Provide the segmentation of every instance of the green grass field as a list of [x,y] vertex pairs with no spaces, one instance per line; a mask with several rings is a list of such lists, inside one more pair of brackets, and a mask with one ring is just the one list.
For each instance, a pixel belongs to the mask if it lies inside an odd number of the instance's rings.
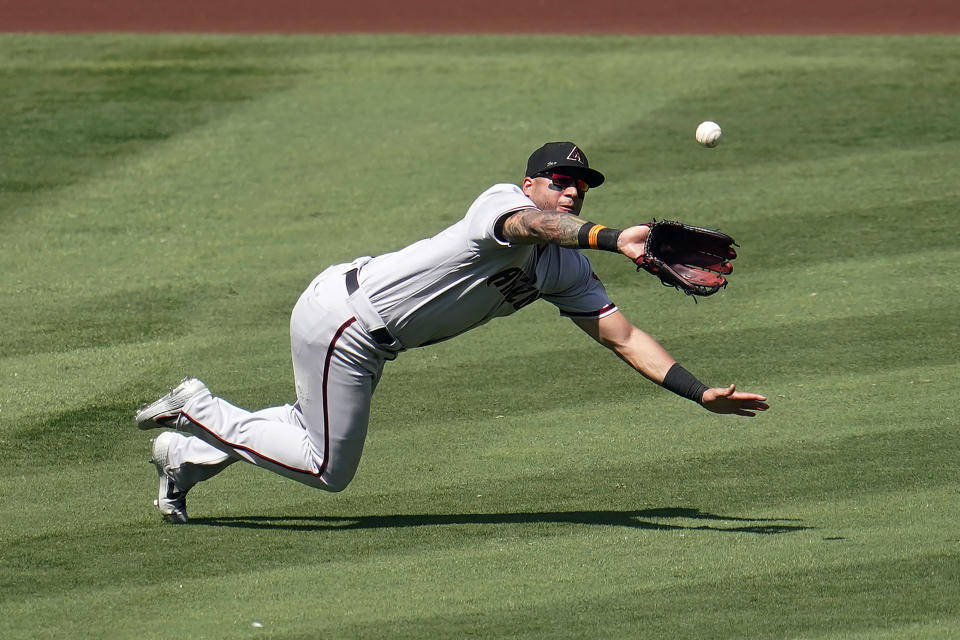
[[[960,439],[957,429],[960,159],[960,39],[953,37],[378,37],[6,36],[0,46],[0,638],[25,638],[958,638],[960,634]],[[202,377],[216,394],[251,409],[292,401],[287,314],[306,283],[327,264],[399,248],[458,219],[475,196],[492,183],[519,180],[529,151],[556,138],[577,140],[609,182],[586,198],[585,217],[616,227],[655,218],[676,218],[728,231],[742,246],[729,289],[696,304],[611,254],[591,254],[598,273],[624,312],[706,382],[766,393],[773,409],[751,420],[713,415],[644,381],[542,302],[449,343],[406,353],[388,366],[376,397],[364,461],[354,483],[340,495],[322,493],[241,464],[190,493],[191,526],[166,526],[151,505],[156,487],[147,434],[134,428],[133,411],[188,374]],[[701,149],[692,138],[698,121],[720,122],[726,135],[718,149]]]

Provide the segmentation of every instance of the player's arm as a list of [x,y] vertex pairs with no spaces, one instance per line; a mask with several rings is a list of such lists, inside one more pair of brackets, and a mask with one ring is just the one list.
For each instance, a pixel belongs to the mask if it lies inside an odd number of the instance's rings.
[[612,351],[629,365],[654,383],[661,384],[669,370],[677,361],[653,338],[635,326],[619,311],[616,311],[602,318],[572,318],[573,322],[598,342]]
[[768,408],[765,397],[757,394],[736,391],[735,386],[716,388],[709,388],[678,364],[670,354],[653,338],[629,322],[621,312],[617,311],[602,318],[583,319],[579,318],[573,319],[574,323],[601,344],[609,349],[637,371],[652,381],[677,394],[695,401],[710,411],[717,413],[730,413],[743,416],[754,416],[756,411],[763,411]]
[[569,213],[558,211],[547,211],[531,208],[516,211],[502,219],[497,228],[498,235],[512,244],[552,244],[570,248],[598,249],[621,253],[634,261],[643,255],[644,243],[650,228],[642,224],[622,230],[610,228],[590,222]]

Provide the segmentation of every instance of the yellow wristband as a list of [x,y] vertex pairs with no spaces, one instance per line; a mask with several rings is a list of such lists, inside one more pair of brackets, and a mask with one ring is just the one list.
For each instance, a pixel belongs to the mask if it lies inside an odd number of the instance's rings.
[[598,249],[597,240],[599,234],[602,230],[607,228],[605,225],[596,224],[589,230],[588,240],[588,244],[589,248],[594,249]]

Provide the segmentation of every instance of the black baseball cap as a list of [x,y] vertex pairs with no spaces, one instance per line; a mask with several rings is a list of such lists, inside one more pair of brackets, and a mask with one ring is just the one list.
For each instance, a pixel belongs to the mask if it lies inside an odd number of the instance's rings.
[[605,178],[603,174],[589,167],[587,157],[579,147],[571,142],[550,142],[545,144],[531,154],[527,162],[526,177],[534,177],[542,173],[558,172],[582,179],[592,188],[598,187],[603,183]]

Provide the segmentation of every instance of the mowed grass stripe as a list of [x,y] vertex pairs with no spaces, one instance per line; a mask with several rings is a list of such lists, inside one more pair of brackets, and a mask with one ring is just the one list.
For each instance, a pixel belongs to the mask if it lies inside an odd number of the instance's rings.
[[[574,611],[573,620],[586,625],[584,618],[610,620],[612,634],[641,626],[659,638],[675,632],[694,633],[708,618],[710,630],[720,634],[746,631],[764,637],[782,637],[792,628],[805,628],[810,633],[849,630],[956,618],[948,595],[950,581],[958,569],[956,557],[948,553],[928,553],[906,558],[847,561],[832,559],[812,568],[813,557],[804,557],[785,567],[767,567],[745,560],[765,547],[765,537],[689,530],[668,534],[676,545],[701,548],[720,539],[736,540],[733,562],[701,579],[703,567],[688,564],[666,551],[658,558],[641,559],[658,551],[644,545],[652,533],[628,534],[618,543],[605,536],[579,535],[539,542],[500,540],[454,552],[441,546],[430,553],[442,562],[429,570],[418,555],[375,557],[368,563],[328,562],[216,576],[173,576],[146,591],[130,584],[122,594],[114,587],[80,596],[66,615],[83,629],[96,620],[94,598],[119,605],[111,611],[101,612],[100,625],[125,608],[162,596],[182,614],[167,624],[165,632],[209,632],[218,625],[236,629],[252,620],[262,620],[282,634],[294,634],[308,627],[353,638],[386,633],[400,638],[419,633],[458,635],[472,631],[500,637],[515,633],[553,632],[565,637],[577,633],[577,624],[558,628],[555,621]],[[901,592],[901,581],[922,581],[923,605],[906,607],[887,604]],[[570,587],[599,573],[608,578],[587,597],[570,598]],[[320,591],[326,615],[305,622],[303,612],[315,605]],[[594,544],[594,552],[576,562],[563,554],[566,550]],[[156,638],[157,618],[137,621],[132,627]],[[435,578],[458,574],[458,588],[447,593]],[[195,607],[192,594],[202,594],[219,613],[210,615],[205,607]],[[375,582],[383,596],[378,600],[367,597],[370,581]],[[299,591],[300,584],[313,582],[316,591]],[[231,605],[237,595],[249,605],[241,608]],[[465,567],[452,562],[458,557],[468,562]],[[698,610],[695,620],[682,613]]]
[[[133,37],[59,39],[60,46],[51,57],[37,57],[38,50],[44,46],[39,38],[5,35],[0,40],[7,62],[4,75],[16,92],[5,92],[0,107],[7,117],[0,139],[10,156],[0,180],[3,194],[36,194],[75,184],[93,176],[107,164],[119,162],[215,118],[256,95],[285,85],[294,71],[269,62],[264,48],[252,65],[231,58],[222,47],[193,44],[185,39],[179,48],[174,40],[159,41],[145,38],[138,45]],[[0,211],[6,221],[11,210],[0,199]],[[70,93],[55,93],[69,83]],[[13,200],[13,205],[27,203],[22,198]]]

